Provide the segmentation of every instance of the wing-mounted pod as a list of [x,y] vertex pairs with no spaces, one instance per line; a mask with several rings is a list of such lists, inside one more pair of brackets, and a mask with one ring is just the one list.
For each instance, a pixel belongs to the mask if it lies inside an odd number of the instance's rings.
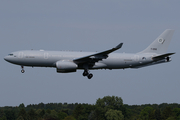
[[76,72],[78,66],[76,66],[78,65],[73,62],[69,61],[63,61],[65,60],[61,61],[57,61],[56,64],[57,72],[59,73],[63,73]]

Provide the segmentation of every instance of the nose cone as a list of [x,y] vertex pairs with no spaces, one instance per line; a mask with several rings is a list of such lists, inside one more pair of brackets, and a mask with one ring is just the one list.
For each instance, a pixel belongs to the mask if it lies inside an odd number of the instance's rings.
[[5,59],[4,60],[8,61],[8,56],[7,56],[3,58]]
[[12,62],[12,58],[10,56],[6,56],[5,58],[4,56],[4,60],[8,62]]

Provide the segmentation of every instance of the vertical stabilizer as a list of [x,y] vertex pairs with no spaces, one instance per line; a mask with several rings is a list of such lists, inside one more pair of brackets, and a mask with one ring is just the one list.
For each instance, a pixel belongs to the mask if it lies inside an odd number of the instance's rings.
[[166,30],[157,38],[156,39],[154,42],[149,45],[146,49],[139,53],[153,53],[162,54],[166,53],[172,37],[174,32],[174,30],[168,29]]

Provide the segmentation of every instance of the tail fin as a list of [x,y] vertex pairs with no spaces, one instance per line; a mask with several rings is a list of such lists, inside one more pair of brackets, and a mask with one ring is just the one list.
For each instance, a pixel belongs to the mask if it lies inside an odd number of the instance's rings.
[[153,53],[162,54],[166,53],[172,37],[174,32],[174,30],[166,29],[168,30],[166,30],[157,38],[156,38],[154,42],[149,45],[146,49],[139,53]]

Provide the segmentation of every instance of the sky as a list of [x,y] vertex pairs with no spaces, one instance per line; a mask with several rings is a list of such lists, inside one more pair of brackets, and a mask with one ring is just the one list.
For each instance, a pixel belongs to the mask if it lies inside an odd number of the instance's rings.
[[[179,42],[180,24],[179,8],[180,0],[151,0],[147,1],[141,0],[91,0],[87,1],[79,0],[55,0],[51,1],[47,0],[36,0],[26,1],[22,0],[12,1],[7,1],[3,0],[0,3],[0,66],[0,106],[17,106],[22,103],[26,105],[32,104],[45,103],[82,103],[95,104],[97,99],[106,96],[117,96],[122,98],[124,104],[134,105],[149,104],[174,103],[180,103],[180,84],[179,63],[180,59],[179,50],[180,40]],[[123,52],[130,53],[136,53],[144,49],[156,39],[165,29],[173,29],[175,30],[168,52],[177,52],[171,57],[172,61],[168,63],[138,69],[112,70],[90,70],[94,77],[90,80],[82,76],[82,70],[79,70],[75,73],[56,73],[56,68],[37,68],[25,67],[26,72],[22,75],[20,66],[8,63],[4,59],[5,56],[14,51],[35,49],[34,50],[57,50],[89,51],[93,52],[98,51],[103,51],[114,47],[123,41],[123,48],[114,52],[119,53]]]

